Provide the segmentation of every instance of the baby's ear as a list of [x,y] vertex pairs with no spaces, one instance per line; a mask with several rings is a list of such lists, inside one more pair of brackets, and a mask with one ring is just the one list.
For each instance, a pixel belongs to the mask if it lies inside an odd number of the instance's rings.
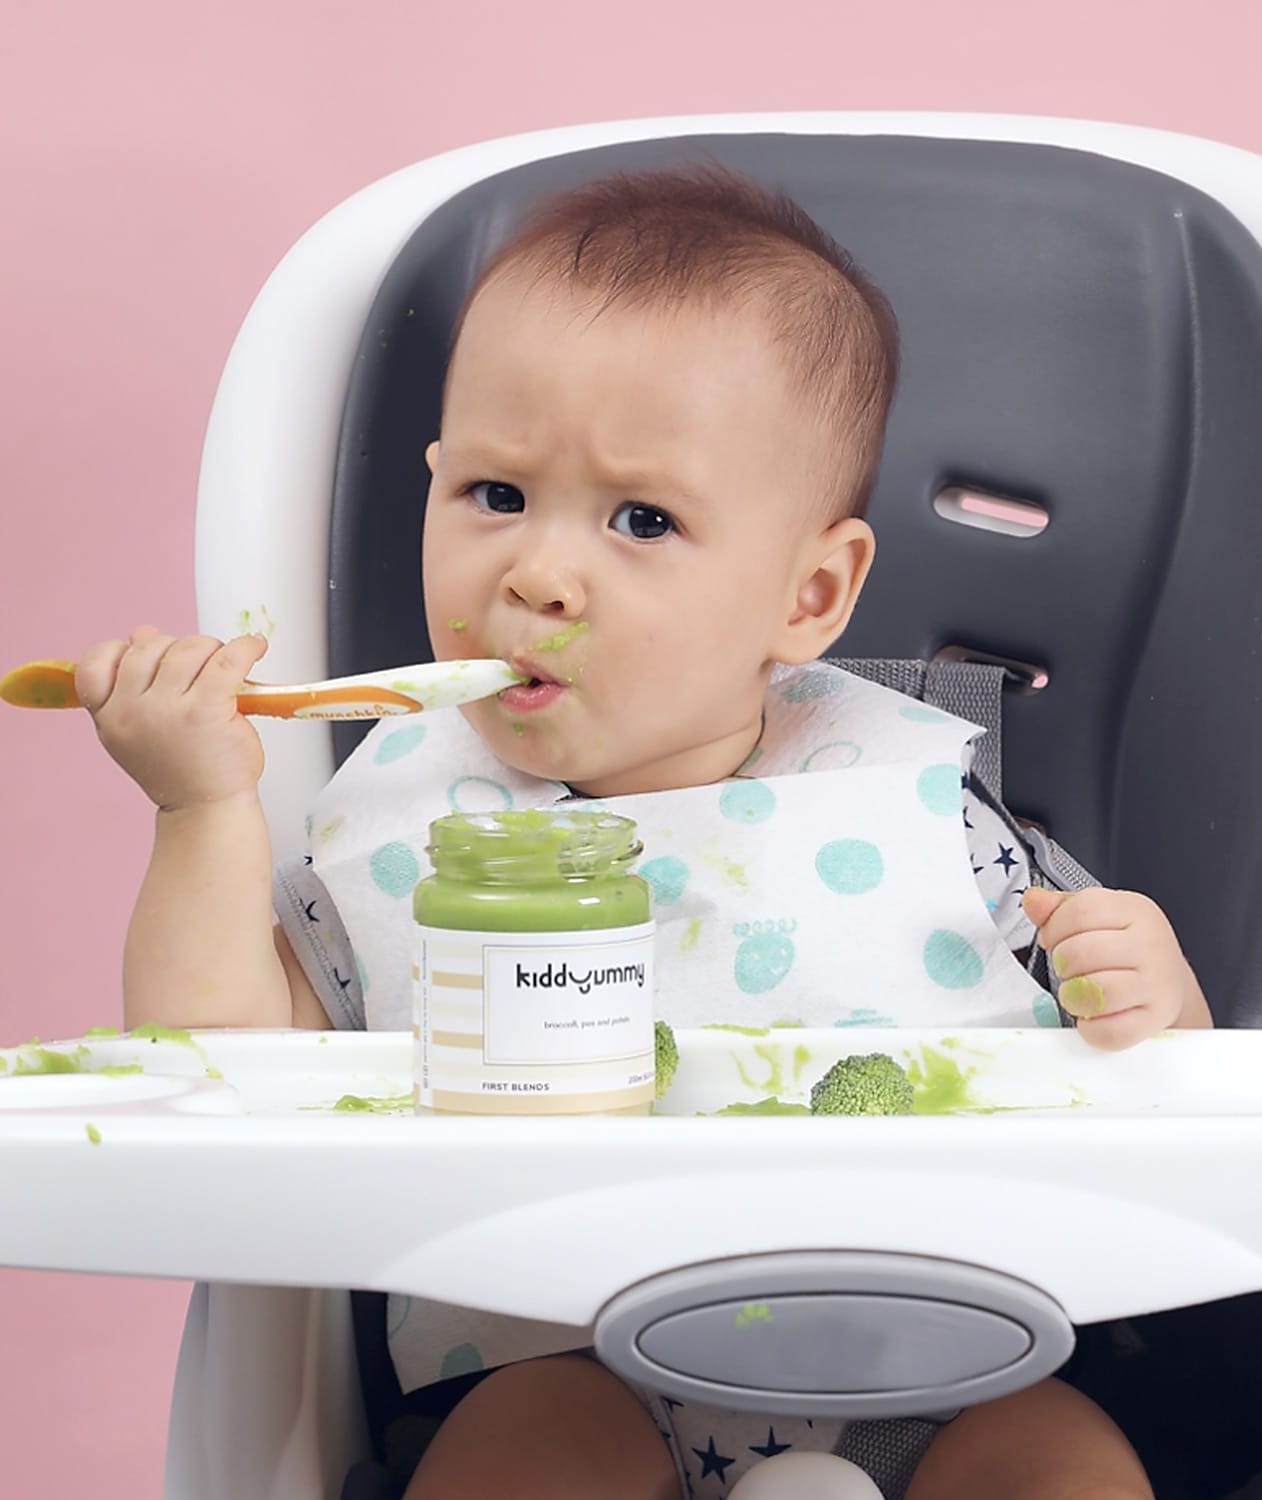
[[427,447],[425,451],[425,459],[431,475],[435,473],[439,459],[440,449],[440,445],[438,440],[434,440]]
[[835,523],[812,538],[802,551],[798,585],[789,616],[781,630],[778,648],[771,654],[774,660],[790,665],[804,663],[822,655],[845,630],[869,571],[875,552],[875,537],[866,520],[850,517]]

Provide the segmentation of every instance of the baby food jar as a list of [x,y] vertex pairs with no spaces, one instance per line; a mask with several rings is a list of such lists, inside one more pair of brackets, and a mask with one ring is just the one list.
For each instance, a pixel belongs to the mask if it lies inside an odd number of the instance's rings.
[[645,1113],[654,1095],[653,925],[649,886],[629,869],[642,850],[633,821],[604,812],[573,810],[451,815],[432,822],[428,850],[435,874],[418,883],[414,897],[417,955],[414,970],[415,1105],[419,1110],[507,1114]]

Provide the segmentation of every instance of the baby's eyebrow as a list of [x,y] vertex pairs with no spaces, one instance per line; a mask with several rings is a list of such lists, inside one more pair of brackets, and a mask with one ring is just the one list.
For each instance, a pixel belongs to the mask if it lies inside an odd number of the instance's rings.
[[629,499],[645,497],[662,498],[664,502],[681,503],[699,511],[712,511],[714,506],[697,487],[682,476],[641,466],[627,467],[608,466],[600,477],[606,487]]
[[506,474],[521,474],[530,470],[531,464],[528,450],[524,447],[497,444],[492,441],[483,440],[458,446],[448,441],[441,442],[440,453],[441,461],[450,466],[465,470],[476,470],[487,478],[497,477],[496,471]]
[[[711,512],[716,508],[696,486],[681,476],[639,464],[606,463],[600,466],[598,479],[602,488],[625,499],[646,497],[646,504],[658,498],[664,504],[682,504],[698,512]],[[520,447],[491,440],[479,440],[458,445],[444,443],[441,452],[445,465],[467,475],[475,473],[483,480],[501,480],[512,483],[525,482],[535,474],[536,460],[526,445]]]

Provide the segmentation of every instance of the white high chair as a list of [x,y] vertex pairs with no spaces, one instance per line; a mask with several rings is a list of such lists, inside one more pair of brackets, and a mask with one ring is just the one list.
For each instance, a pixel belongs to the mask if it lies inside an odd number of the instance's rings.
[[[646,1378],[638,1337],[649,1323],[713,1300],[793,1294],[835,1276],[837,1289],[926,1297],[925,1312],[974,1305],[1024,1331],[1028,1348],[993,1358],[1007,1369],[1006,1388],[981,1367],[949,1390],[964,1399],[1022,1384],[1056,1367],[1069,1348],[1069,1327],[1262,1289],[1262,1209],[1237,1190],[1262,1163],[1262,1114],[1251,1090],[1258,1036],[1192,1035],[1118,1059],[1086,1057],[1072,1033],[989,1039],[994,1055],[977,1063],[996,1101],[1063,1105],[1070,1072],[1106,1118],[937,1119],[911,1134],[901,1121],[731,1121],[700,1134],[685,1119],[644,1122],[361,1119],[295,1113],[296,1104],[342,1092],[383,1093],[408,1075],[406,1038],[232,1035],[204,1040],[205,1055],[237,1090],[236,1103],[206,1083],[190,1050],[161,1045],[164,1077],[136,1079],[127,1107],[115,1109],[105,1079],[47,1077],[18,1101],[0,1096],[0,1153],[41,1212],[0,1224],[0,1263],[198,1278],[177,1369],[168,1451],[166,1500],[308,1500],[336,1496],[349,1465],[368,1451],[346,1286],[402,1291],[598,1329],[598,1346],[617,1366]],[[760,134],[1030,143],[1134,163],[1198,186],[1262,241],[1262,161],[1243,151],[1162,132],[1070,121],[960,115],[806,114],[680,118],[565,129],[487,143],[418,163],[357,193],[311,228],[279,266],[251,309],[227,363],[208,429],[198,501],[197,582],[200,628],[219,637],[274,625],[266,676],[275,681],[307,681],[352,668],[331,656],[331,503],[338,467],[352,463],[344,429],[347,392],[383,278],[418,226],[463,189],[516,166],[617,143]],[[335,767],[334,736],[323,726],[265,723],[264,797],[278,855],[302,844],[305,809]],[[699,1182],[770,1172],[757,1225],[719,1206],[701,1223],[681,1211]],[[674,1108],[685,1113],[727,1102],[686,1059]],[[941,1411],[943,1385],[905,1401],[873,1395],[850,1412]],[[696,1393],[716,1372],[656,1370],[667,1391]],[[838,1055],[860,1040],[889,1051],[919,1040],[888,1031],[877,1037],[838,1033]],[[1107,848],[1088,849],[1070,831],[1063,841],[1107,876]],[[105,1061],[141,1055],[122,1041],[91,1044]],[[161,1217],[144,1188],[149,1171],[163,1172]],[[1007,494],[1023,478],[994,465],[992,488]],[[97,1150],[83,1146],[88,1117],[106,1138]],[[893,641],[880,654],[928,654]],[[43,1198],[40,1183],[56,1172],[59,1192]],[[864,1255],[827,1261],[838,1245]],[[798,1391],[793,1410],[820,1410]],[[853,1149],[839,1156],[835,1122]]]

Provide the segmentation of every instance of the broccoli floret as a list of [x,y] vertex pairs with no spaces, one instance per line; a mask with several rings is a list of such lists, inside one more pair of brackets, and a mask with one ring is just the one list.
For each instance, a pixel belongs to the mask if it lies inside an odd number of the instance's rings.
[[655,1022],[655,1058],[656,1078],[655,1091],[657,1100],[663,1098],[671,1085],[678,1066],[679,1054],[676,1039],[670,1026],[660,1020]]
[[849,1057],[838,1062],[812,1087],[810,1099],[811,1114],[819,1115],[907,1115],[913,1112],[914,1089],[903,1068],[886,1054],[875,1053]]

